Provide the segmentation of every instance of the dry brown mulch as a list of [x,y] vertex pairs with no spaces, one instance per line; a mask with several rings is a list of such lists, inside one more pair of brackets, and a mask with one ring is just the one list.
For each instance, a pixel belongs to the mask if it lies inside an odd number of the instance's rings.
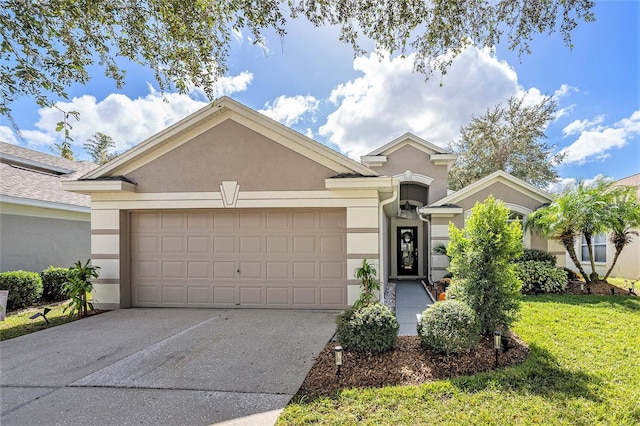
[[[427,382],[487,371],[495,369],[495,354],[492,337],[484,337],[476,347],[468,353],[457,355],[446,355],[422,348],[418,336],[400,336],[395,349],[379,355],[373,355],[366,353],[344,352],[343,361],[339,377],[336,372],[334,349],[340,343],[334,342],[328,343],[318,357],[298,392],[298,396],[314,396],[330,395],[339,390],[355,387],[381,387],[391,385],[417,385]],[[498,364],[500,368],[515,365],[522,362],[528,357],[529,347],[515,335],[511,334],[509,347],[506,352],[499,351]]]
[[[629,295],[629,290],[601,281],[593,283],[588,287],[584,281],[569,281],[564,293],[577,295],[584,294],[607,295]],[[581,284],[584,285],[584,290],[581,289]],[[590,294],[588,289],[588,288],[590,288]]]

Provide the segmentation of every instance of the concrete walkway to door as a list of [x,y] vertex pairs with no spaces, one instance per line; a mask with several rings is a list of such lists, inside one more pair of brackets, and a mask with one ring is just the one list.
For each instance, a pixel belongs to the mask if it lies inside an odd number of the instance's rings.
[[[206,425],[282,409],[299,388],[319,353],[334,334],[337,311],[181,309],[128,309],[109,312],[6,341],[0,342],[1,369],[0,379],[1,425]],[[273,423],[277,413],[268,417]],[[261,418],[250,417],[254,423]]]
[[427,307],[433,303],[420,281],[397,281],[396,286],[396,316],[400,325],[399,334],[401,336],[417,335],[417,315],[421,314]]

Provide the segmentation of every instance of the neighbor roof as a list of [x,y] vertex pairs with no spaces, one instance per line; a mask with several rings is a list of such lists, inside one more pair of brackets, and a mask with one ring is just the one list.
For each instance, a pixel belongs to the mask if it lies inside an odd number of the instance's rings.
[[[96,164],[86,161],[73,161],[0,141],[0,201],[18,204],[33,204],[45,207],[65,209],[64,205],[76,206],[86,208],[90,207],[90,197],[85,195],[72,193],[62,189],[61,181],[66,180],[74,180],[96,168]],[[60,204],[58,206],[49,203]]]

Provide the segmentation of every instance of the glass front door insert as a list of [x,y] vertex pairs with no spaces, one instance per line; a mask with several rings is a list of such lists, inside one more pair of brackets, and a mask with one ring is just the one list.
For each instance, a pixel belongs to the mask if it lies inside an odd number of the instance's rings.
[[418,242],[417,227],[397,227],[398,251],[397,271],[399,276],[414,276],[418,275]]

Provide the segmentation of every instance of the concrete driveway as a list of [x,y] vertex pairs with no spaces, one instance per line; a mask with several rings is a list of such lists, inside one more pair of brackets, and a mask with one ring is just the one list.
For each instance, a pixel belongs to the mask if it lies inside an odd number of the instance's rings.
[[126,425],[130,424],[179,425],[207,425],[234,419],[239,423],[247,421],[244,417],[260,413],[273,413],[251,418],[251,424],[266,419],[266,423],[273,422],[277,415],[299,388],[317,355],[334,334],[337,312],[318,311],[173,309],[128,309],[109,312],[0,343],[1,425]]

